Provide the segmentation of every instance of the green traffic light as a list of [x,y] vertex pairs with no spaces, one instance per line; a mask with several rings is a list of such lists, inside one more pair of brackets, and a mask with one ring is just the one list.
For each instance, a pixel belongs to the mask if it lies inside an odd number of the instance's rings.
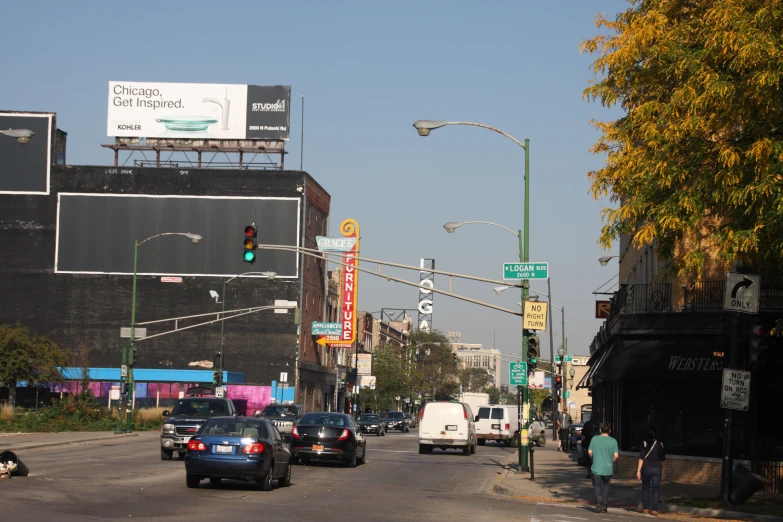
[[251,263],[255,261],[255,257],[256,257],[255,253],[252,251],[248,251],[244,252],[244,261],[248,263]]

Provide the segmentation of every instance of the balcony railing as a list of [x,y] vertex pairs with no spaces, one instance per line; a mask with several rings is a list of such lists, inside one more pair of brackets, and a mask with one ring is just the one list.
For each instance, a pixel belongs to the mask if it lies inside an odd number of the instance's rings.
[[620,285],[620,289],[615,295],[612,301],[611,315],[618,313],[647,313],[672,311],[672,302],[671,283],[653,283],[650,284]]
[[697,281],[683,287],[685,308],[687,310],[722,309],[725,292],[725,280],[719,280],[715,281]]

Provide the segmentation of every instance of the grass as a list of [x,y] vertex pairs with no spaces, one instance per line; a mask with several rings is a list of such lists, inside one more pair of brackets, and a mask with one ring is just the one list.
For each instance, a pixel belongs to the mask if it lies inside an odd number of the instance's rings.
[[[728,509],[728,510],[751,514],[769,515],[780,516],[783,511],[783,495],[757,493],[745,503]],[[710,509],[725,509],[720,504],[720,500],[713,498],[693,498],[676,497],[665,500],[676,505]]]
[[[95,399],[89,396],[77,397],[54,402],[50,407],[40,408],[37,412],[33,410],[25,410],[5,405],[0,406],[0,432],[14,433],[19,432],[54,432],[77,431],[113,431],[117,424],[117,410],[107,408],[97,405]],[[132,422],[134,431],[143,431],[159,429],[164,419],[162,415],[163,408],[146,408],[132,411]]]

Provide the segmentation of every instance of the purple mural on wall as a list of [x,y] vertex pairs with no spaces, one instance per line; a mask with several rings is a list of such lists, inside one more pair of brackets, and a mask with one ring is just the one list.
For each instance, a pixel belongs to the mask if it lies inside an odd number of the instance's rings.
[[260,410],[271,403],[271,386],[230,385],[226,385],[226,389],[227,397],[233,401],[239,412],[249,416],[253,415],[256,410]]

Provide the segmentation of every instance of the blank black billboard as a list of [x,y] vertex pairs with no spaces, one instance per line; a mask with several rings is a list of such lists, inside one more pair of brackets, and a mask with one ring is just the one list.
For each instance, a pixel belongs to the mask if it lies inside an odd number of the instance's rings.
[[8,113],[0,113],[0,130],[4,131],[13,130],[31,130],[34,134],[26,144],[19,143],[16,137],[0,134],[0,193],[23,194],[49,194],[49,170],[51,162],[51,136],[52,114]]
[[255,264],[243,263],[244,226],[255,223],[258,231],[258,244],[297,246],[299,236],[299,198],[262,198],[87,194],[59,193],[58,198],[57,238],[55,268],[56,272],[81,273],[133,274],[134,241],[141,242],[154,235],[168,232],[200,234],[203,238],[197,245],[185,236],[170,235],[153,238],[138,247],[138,273],[148,275],[201,276],[231,276],[250,271],[278,273],[278,277],[298,277],[298,257],[295,253],[258,249]]

